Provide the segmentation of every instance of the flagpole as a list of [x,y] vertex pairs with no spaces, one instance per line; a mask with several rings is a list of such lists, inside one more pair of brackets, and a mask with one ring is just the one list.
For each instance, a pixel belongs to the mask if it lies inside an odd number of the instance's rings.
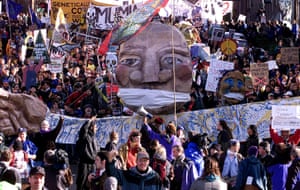
[[6,12],[7,14],[9,27],[10,39],[12,39],[12,34],[11,23],[9,14],[8,1],[9,0],[6,0]]

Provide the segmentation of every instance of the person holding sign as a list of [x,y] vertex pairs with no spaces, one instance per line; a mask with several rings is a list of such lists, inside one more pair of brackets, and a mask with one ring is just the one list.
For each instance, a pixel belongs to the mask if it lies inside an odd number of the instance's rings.
[[[269,129],[270,135],[274,143],[277,144],[281,143],[297,145],[300,143],[300,129],[297,129],[293,135],[290,134],[290,129],[286,128],[282,128],[281,130],[281,134],[280,136],[276,130],[272,128],[272,125],[270,125]],[[272,121],[272,118],[271,119]]]

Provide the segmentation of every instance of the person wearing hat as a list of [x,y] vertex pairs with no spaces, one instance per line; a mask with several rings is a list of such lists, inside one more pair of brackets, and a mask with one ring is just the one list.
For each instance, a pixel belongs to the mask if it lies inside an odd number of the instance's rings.
[[46,190],[48,189],[44,186],[45,182],[45,171],[43,167],[39,166],[31,168],[31,169],[29,173],[29,183],[31,185],[24,190]]
[[122,189],[131,190],[129,189],[136,190],[140,189],[149,190],[162,190],[162,187],[163,188],[161,179],[158,173],[156,172],[149,166],[150,160],[149,154],[145,151],[141,151],[137,153],[136,162],[136,166],[133,167],[127,170],[121,170],[116,168],[115,165],[116,160],[115,158],[116,152],[112,151],[108,153],[108,164],[106,168],[109,176],[113,176],[116,177]]
[[242,161],[239,165],[238,173],[236,182],[235,189],[239,189],[250,190],[250,189],[255,190],[267,190],[267,181],[266,172],[264,167],[261,163],[257,157],[258,153],[258,149],[257,146],[251,146],[248,150],[248,157]]
[[147,131],[150,138],[151,140],[156,139],[166,148],[167,154],[167,160],[170,161],[173,159],[172,151],[172,147],[176,145],[181,145],[181,143],[179,139],[177,138],[176,133],[176,127],[174,123],[172,122],[170,122],[167,124],[165,134],[159,134],[153,131],[151,127],[149,126],[147,117],[145,117],[144,120],[144,124],[141,129]]

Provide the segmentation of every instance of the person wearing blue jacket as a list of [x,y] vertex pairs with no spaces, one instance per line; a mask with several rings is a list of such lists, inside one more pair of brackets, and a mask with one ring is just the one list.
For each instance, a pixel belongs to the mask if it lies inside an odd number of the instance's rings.
[[257,146],[251,146],[248,150],[248,157],[242,161],[240,162],[238,172],[235,188],[237,190],[243,189],[247,187],[248,185],[248,188],[253,187],[260,190],[266,190],[268,189],[267,185],[267,181],[266,172],[264,167],[261,163],[257,157],[258,153],[258,149]]
[[137,165],[127,170],[121,170],[116,168],[115,165],[115,160],[113,160],[113,152],[109,152],[108,155],[108,162],[109,160],[107,167],[106,167],[108,175],[116,177],[118,181],[120,186],[125,190],[163,190],[163,187],[161,179],[158,173],[155,172],[149,165],[149,158],[150,160],[149,154],[145,151],[140,151],[137,155],[137,162],[136,160]]
[[193,136],[190,143],[188,144],[186,149],[185,150],[185,154],[186,158],[187,158],[193,161],[198,173],[198,176],[202,176],[204,168],[204,156],[205,156],[202,150],[203,146],[202,148],[201,142],[200,145],[198,141],[201,137],[201,135],[199,134],[194,136]]

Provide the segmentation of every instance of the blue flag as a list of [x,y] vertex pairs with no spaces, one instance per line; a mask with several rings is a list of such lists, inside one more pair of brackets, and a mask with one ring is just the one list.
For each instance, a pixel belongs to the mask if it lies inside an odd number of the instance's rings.
[[29,12],[31,19],[31,23],[33,24],[35,24],[39,27],[37,28],[41,28],[43,24],[40,19],[39,19],[34,11],[29,7]]
[[22,5],[15,2],[11,0],[7,0],[7,4],[6,8],[7,14],[10,19],[15,19],[16,21],[18,14],[20,14],[23,9],[23,6]]

